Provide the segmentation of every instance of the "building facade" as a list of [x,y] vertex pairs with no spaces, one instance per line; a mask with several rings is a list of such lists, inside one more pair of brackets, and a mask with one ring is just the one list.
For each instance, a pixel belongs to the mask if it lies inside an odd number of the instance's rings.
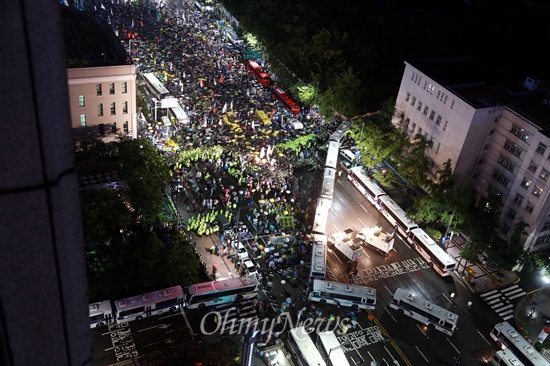
[[135,65],[116,65],[114,66],[86,67],[82,68],[68,68],[69,96],[72,126],[76,137],[82,137],[88,134],[96,134],[100,137],[108,140],[116,135],[137,138],[136,85],[136,72]]
[[[550,201],[548,194],[550,187],[550,111],[548,94],[539,81],[528,77],[522,82],[494,86],[480,80],[477,72],[466,71],[473,65],[467,60],[414,63],[405,62],[405,69],[396,102],[396,114],[393,121],[395,126],[413,135],[420,134],[433,143],[427,154],[431,161],[431,176],[435,179],[435,173],[450,159],[456,184],[473,183],[477,202],[481,202],[493,195],[500,197],[504,203],[501,216],[501,236],[509,240],[517,223],[523,221],[529,225],[526,229],[525,248],[534,251],[550,246]],[[463,81],[453,80],[450,75]]]

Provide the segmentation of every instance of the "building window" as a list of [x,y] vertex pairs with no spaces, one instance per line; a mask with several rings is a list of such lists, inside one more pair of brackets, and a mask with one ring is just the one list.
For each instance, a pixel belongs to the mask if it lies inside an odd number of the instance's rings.
[[110,111],[111,115],[115,115],[116,113],[116,107],[114,102],[113,101],[110,105]]
[[439,99],[441,94],[441,93],[440,89],[437,94],[436,98]]
[[128,102],[126,101],[125,100],[122,104],[122,110],[123,114],[127,114],[128,112]]
[[86,115],[84,114],[80,114],[80,126],[82,127],[86,127]]
[[84,107],[85,105],[85,100],[84,95],[79,95],[78,100],[79,98],[79,107]]
[[543,188],[539,187],[541,186],[536,185],[535,186],[532,191],[532,194],[537,197],[540,197],[543,191]]
[[495,129],[491,129],[493,130],[490,130],[489,135],[493,135],[494,134],[496,130]]
[[422,107],[423,104],[420,100],[418,103],[417,110],[420,111]]
[[101,84],[97,84],[96,86],[96,90],[97,96],[101,96],[102,94],[102,86]]
[[509,180],[501,173],[496,170],[493,173],[492,177],[503,186],[505,187],[509,184]]
[[424,107],[423,115],[427,115],[428,113],[429,107],[427,106]]
[[425,80],[424,86],[424,90],[427,90],[428,86],[427,80],[426,82]]
[[522,195],[518,194],[517,193],[513,201],[514,202],[519,205],[521,205],[524,198]]
[[414,106],[415,106],[416,101],[416,97],[413,97],[411,101],[411,105]]
[[99,104],[98,105],[98,117],[102,117],[103,115],[103,104],[101,103]]
[[538,167],[538,164],[532,160],[531,161],[528,167],[528,170],[533,171],[531,172],[535,173]]
[[513,172],[514,168],[515,168],[515,164],[511,161],[507,159],[503,156],[501,155],[498,160],[498,163],[502,166],[507,170],[511,172]]
[[126,94],[127,92],[127,82],[122,82],[122,94]]
[[414,134],[416,127],[416,123],[413,123],[412,126],[411,133]]
[[517,214],[517,211],[513,209],[510,209],[507,214],[507,217],[513,220]]
[[441,143],[438,143],[437,147],[435,151],[436,155],[438,153],[440,149]]
[[528,213],[532,213],[534,209],[534,208],[533,204],[528,201],[525,206],[524,208]]
[[546,222],[543,226],[541,231],[546,231],[550,230],[550,222]]
[[443,99],[444,104],[446,104],[448,97],[448,95],[445,95],[444,100]]
[[109,86],[109,93],[110,95],[114,95],[115,93],[115,85],[114,83],[110,83]]
[[418,132],[418,134],[422,134],[423,130],[421,127],[419,127]]
[[436,123],[436,124],[438,127],[441,123],[442,118],[439,114],[438,116],[435,123]]
[[548,181],[549,175],[550,177],[550,172],[548,170],[544,169],[542,169],[540,174],[539,177],[545,181]]
[[112,122],[111,129],[111,133],[116,134],[117,130],[116,126],[116,122],[114,122],[113,124]]
[[507,140],[505,143],[504,148],[510,152],[515,156],[519,158],[521,156],[522,150],[521,148],[520,148],[515,144]]
[[527,189],[531,183],[531,180],[525,177],[524,177],[521,184],[520,185],[522,188]]
[[504,223],[502,223],[501,227],[501,231],[503,234],[507,234],[509,232],[510,228],[510,226]]
[[510,131],[513,134],[521,139],[525,142],[527,142],[529,136],[525,131],[524,129],[519,127],[515,125],[513,125]]
[[407,129],[410,123],[410,118],[405,118],[404,123],[404,129]]
[[435,116],[435,111],[432,110],[430,114],[429,120],[433,120]]
[[128,121],[125,121],[123,124],[123,131],[124,133],[128,133],[129,132],[128,127]]
[[455,100],[453,98],[450,108],[453,109],[455,104]]
[[411,78],[412,81],[414,81],[414,79],[416,74],[417,73],[413,72]]
[[545,144],[541,143],[540,142],[536,149],[535,152],[541,155],[544,155],[545,152],[547,147]]
[[104,124],[99,124],[98,127],[99,134],[102,136],[104,136],[105,133]]
[[494,186],[490,185],[489,184],[487,190],[489,194],[495,197],[500,197],[501,195],[501,194]]
[[429,89],[430,94],[434,94],[433,93],[435,89],[435,85],[430,84]]
[[446,119],[443,129],[444,132],[446,130],[448,125],[448,121]]

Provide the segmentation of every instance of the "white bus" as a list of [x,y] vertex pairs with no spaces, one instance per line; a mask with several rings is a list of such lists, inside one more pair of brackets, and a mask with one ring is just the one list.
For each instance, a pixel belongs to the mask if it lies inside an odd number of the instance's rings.
[[354,309],[365,309],[374,310],[376,303],[376,289],[364,286],[354,285],[322,280],[314,279],[313,288],[308,297],[310,301],[333,304],[339,306],[350,307]]
[[288,339],[290,347],[298,359],[299,365],[304,366],[327,366],[322,356],[304,327],[300,326],[290,330]]
[[509,350],[499,350],[489,361],[488,365],[499,366],[525,366],[525,364],[519,361],[517,357]]
[[351,121],[342,121],[342,122],[337,129],[331,136],[330,141],[338,142],[340,144],[343,140],[349,130],[351,126]]
[[548,366],[550,364],[536,349],[507,322],[502,322],[495,325],[490,334],[491,337],[502,350],[508,350],[516,356],[519,361],[526,366]]
[[395,292],[389,306],[396,310],[402,309],[404,314],[427,325],[431,324],[438,330],[448,335],[452,335],[457,325],[458,319],[458,315],[434,304],[426,300],[419,298],[413,294],[399,288]]
[[144,81],[146,87],[150,94],[159,101],[169,96],[171,94],[168,90],[160,80],[156,77],[154,73],[144,73],[141,74]]
[[416,251],[442,276],[449,276],[455,268],[458,263],[438,245],[423,229],[415,228],[410,231],[407,241],[413,245]]
[[258,282],[256,276],[252,276],[227,279],[218,281],[213,281],[195,284],[188,287],[185,302],[188,309],[204,308],[210,306],[226,304],[256,298],[258,295]]
[[117,323],[121,323],[136,320],[170,311],[175,312],[183,306],[184,302],[184,296],[182,286],[174,286],[169,288],[123,299],[114,302]]
[[179,103],[176,106],[168,109],[170,117],[179,125],[183,124],[185,125],[189,123],[189,119],[187,115],[184,110]]
[[332,200],[330,199],[320,197],[317,202],[317,206],[315,212],[315,216],[313,222],[312,233],[317,234],[325,235],[328,219],[330,208],[331,210]]
[[403,209],[394,201],[388,195],[380,196],[380,210],[386,217],[391,224],[395,226],[396,230],[401,230],[404,235],[406,235],[412,230],[419,226],[411,219],[409,217]]
[[339,143],[335,141],[329,141],[325,166],[328,167],[335,169],[337,168],[339,151]]
[[333,331],[327,331],[318,333],[318,340],[317,345],[326,363],[331,366],[349,366],[350,364],[346,358],[345,353],[343,349],[343,345],[339,342],[336,336]]
[[368,177],[368,171],[366,167],[362,166],[351,167],[349,171],[348,178],[357,189],[380,211],[380,202],[379,198],[386,195],[386,192],[372,179]]
[[111,303],[108,299],[103,301],[101,301],[89,304],[89,308],[90,328],[100,327],[114,323],[115,321],[113,314]]
[[325,279],[326,275],[326,258],[327,236],[318,234],[312,234],[312,254],[310,268],[310,279]]
[[321,197],[332,200],[333,199],[334,187],[336,173],[336,169],[328,167],[324,169],[324,172],[321,193]]

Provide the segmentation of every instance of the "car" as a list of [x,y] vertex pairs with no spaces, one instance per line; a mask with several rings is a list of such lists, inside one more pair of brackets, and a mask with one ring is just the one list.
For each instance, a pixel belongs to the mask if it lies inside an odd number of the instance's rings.
[[249,259],[249,254],[245,247],[242,243],[239,242],[236,249],[237,255],[239,259],[244,261],[245,260]]
[[257,277],[258,275],[258,271],[256,266],[252,260],[248,259],[247,259],[243,261],[243,266],[245,267],[248,274],[249,275],[253,275]]
[[341,160],[339,164],[340,167],[344,172],[349,173],[350,168],[352,167],[351,163],[345,160]]

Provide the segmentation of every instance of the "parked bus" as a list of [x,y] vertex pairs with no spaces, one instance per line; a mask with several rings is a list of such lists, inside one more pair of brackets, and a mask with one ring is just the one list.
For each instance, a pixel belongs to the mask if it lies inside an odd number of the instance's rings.
[[324,172],[320,197],[332,200],[333,199],[334,189],[335,178],[336,174],[336,170],[333,168],[328,167],[324,169]]
[[497,343],[498,347],[503,350],[507,350],[514,354],[520,362],[527,366],[548,366],[550,364],[536,349],[507,322],[502,322],[497,324],[496,324],[490,333],[491,338]]
[[313,241],[312,248],[312,254],[310,272],[310,279],[325,279],[326,275],[326,258],[327,236],[318,234],[313,234],[312,237]]
[[326,227],[328,222],[328,218],[332,203],[332,199],[320,197],[317,201],[317,205],[313,222],[312,233],[324,235],[326,232]]
[[172,121],[175,122],[179,125],[185,124],[183,125],[185,125],[189,123],[189,119],[187,115],[184,110],[178,102],[177,106],[168,109],[170,117],[174,120]]
[[254,75],[256,79],[262,86],[266,87],[270,86],[271,82],[271,79],[269,74],[263,71],[260,65],[256,62],[252,60],[248,60],[246,66],[249,71]]
[[330,136],[330,141],[338,142],[340,145],[348,131],[351,126],[351,122],[349,121],[342,121],[342,122],[334,133]]
[[381,211],[386,217],[391,224],[395,226],[396,230],[400,230],[405,236],[413,229],[417,228],[418,226],[413,220],[409,218],[405,211],[387,195],[382,195],[384,196],[380,196],[380,203]]
[[184,296],[182,286],[174,286],[169,288],[123,299],[114,302],[116,315],[116,319],[117,323],[128,322],[128,321],[137,320],[154,315],[160,314],[168,311],[175,312],[183,306],[184,302]]
[[333,304],[339,306],[350,307],[354,309],[367,309],[371,310],[375,308],[376,302],[376,289],[364,286],[353,285],[316,279],[314,279],[313,288],[308,297],[310,301]]
[[211,281],[192,285],[188,287],[185,302],[188,309],[204,308],[210,306],[233,303],[258,297],[258,282],[255,276],[251,275],[252,276],[227,279],[218,281]]
[[498,366],[525,366],[525,364],[519,361],[517,357],[509,350],[499,350],[488,362],[489,365]]
[[426,300],[419,298],[415,295],[400,288],[398,288],[395,292],[389,306],[396,310],[403,309],[404,314],[427,325],[431,324],[438,330],[448,335],[452,335],[457,325],[458,319],[458,315],[449,311]]
[[301,109],[298,103],[297,103],[290,97],[288,93],[283,90],[280,86],[277,85],[272,88],[272,93],[274,97],[278,100],[292,113],[296,115],[299,114]]
[[350,364],[346,358],[345,353],[343,349],[343,345],[341,345],[333,331],[325,331],[318,334],[317,342],[317,346],[327,365],[334,366],[349,366]]
[[101,301],[89,304],[89,308],[90,328],[100,327],[111,324],[115,322],[115,318],[113,317],[113,313],[111,303],[108,299],[103,301]]
[[335,169],[337,169],[338,159],[339,147],[339,143],[335,141],[329,141],[329,145],[327,151],[327,156],[325,164],[325,167],[329,167]]
[[288,339],[290,347],[298,360],[300,366],[327,366],[322,356],[304,327],[300,326],[290,330]]
[[352,183],[376,208],[380,210],[380,197],[385,196],[386,193],[373,179],[369,178],[367,168],[363,166],[357,166],[349,169],[348,178]]
[[159,101],[171,95],[168,90],[160,80],[156,77],[154,73],[142,73],[142,78],[148,91],[152,97],[157,99]]
[[415,228],[410,231],[407,241],[413,245],[415,249],[441,276],[447,276],[451,275],[453,270],[456,268],[457,262],[436,243],[423,229]]

